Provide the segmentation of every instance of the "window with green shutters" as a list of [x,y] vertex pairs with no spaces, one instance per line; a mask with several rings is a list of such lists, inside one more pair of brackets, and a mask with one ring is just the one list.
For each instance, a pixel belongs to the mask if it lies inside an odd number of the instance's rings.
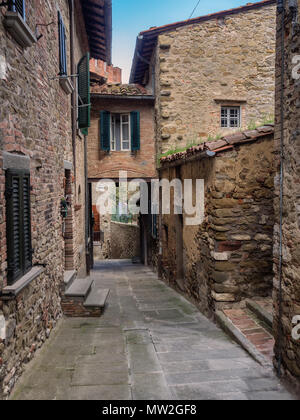
[[100,144],[101,150],[108,152],[122,151],[124,152],[128,151],[135,152],[140,150],[140,114],[137,110],[130,113],[111,113],[108,111],[100,111]]
[[66,43],[66,31],[62,16],[60,12],[58,10],[58,20],[59,40],[59,75],[62,76],[66,76],[67,74],[67,64]]
[[88,52],[80,61],[78,65],[78,125],[80,129],[87,129],[90,125],[90,111],[91,107],[90,98],[90,65],[89,67],[90,56]]
[[30,176],[29,172],[20,170],[6,170],[6,188],[5,192],[6,202],[6,220],[8,267],[8,283],[12,284],[25,274],[31,269],[32,265],[31,227],[30,194]]
[[26,20],[25,1],[26,0],[10,0],[8,1],[9,11],[18,12],[24,21]]

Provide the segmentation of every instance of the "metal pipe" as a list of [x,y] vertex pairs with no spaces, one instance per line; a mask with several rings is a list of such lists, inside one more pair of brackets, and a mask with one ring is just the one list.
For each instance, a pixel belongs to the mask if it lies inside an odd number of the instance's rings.
[[[75,76],[74,81],[74,89],[71,96],[71,109],[72,131],[72,139],[73,161],[73,170],[74,174],[75,184],[76,186],[76,135],[77,127],[76,104],[76,93],[77,91],[76,86],[77,82],[77,78]],[[70,26],[70,58],[71,74],[74,75],[76,74],[75,60],[74,53],[74,0],[69,0]]]
[[285,9],[285,0],[278,0],[278,13],[281,14],[281,80],[280,103],[280,179],[280,218],[279,241],[279,282],[278,303],[279,307],[278,312],[278,338],[277,342],[278,354],[278,376],[281,377],[282,357],[282,350],[283,328],[282,321],[283,311],[282,304],[283,294],[282,290],[283,276],[282,272],[283,254],[283,210],[284,188],[284,110],[285,112],[284,103],[284,90],[285,68],[285,42],[284,38],[285,32],[285,18],[286,14]]

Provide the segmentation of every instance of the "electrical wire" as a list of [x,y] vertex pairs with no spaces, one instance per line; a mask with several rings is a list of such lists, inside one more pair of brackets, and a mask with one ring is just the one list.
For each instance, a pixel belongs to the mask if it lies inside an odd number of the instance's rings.
[[188,20],[190,20],[194,14],[198,7],[201,1],[202,0],[198,0],[198,1],[191,14]]

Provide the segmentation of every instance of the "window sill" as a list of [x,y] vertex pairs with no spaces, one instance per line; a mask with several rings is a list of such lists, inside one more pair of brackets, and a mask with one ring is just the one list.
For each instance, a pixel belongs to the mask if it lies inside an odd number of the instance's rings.
[[74,87],[67,76],[62,76],[64,77],[60,77],[60,85],[61,87],[67,95],[69,95],[74,91]]
[[37,40],[35,36],[29,27],[26,23],[17,12],[11,12],[7,11],[5,17],[4,24],[7,30],[13,37],[23,48],[27,48],[32,46]]
[[26,287],[39,276],[43,273],[44,269],[43,267],[39,266],[35,266],[24,276],[12,285],[10,286],[5,287],[2,291],[2,295],[9,296],[16,296],[21,293],[22,290]]

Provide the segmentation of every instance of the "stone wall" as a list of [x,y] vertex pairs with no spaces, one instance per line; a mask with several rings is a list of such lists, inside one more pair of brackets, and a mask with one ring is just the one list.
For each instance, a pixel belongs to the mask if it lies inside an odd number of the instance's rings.
[[263,5],[259,8],[241,12],[218,19],[208,19],[202,22],[183,26],[164,33],[158,36],[157,48],[152,59],[156,61],[156,95],[157,139],[161,153],[204,141],[210,136],[214,138],[237,130],[221,128],[220,114],[222,105],[241,106],[242,129],[274,118],[274,92],[275,32],[275,5]]
[[138,225],[133,224],[133,225],[115,222],[111,221],[111,259],[129,259],[140,256],[140,230]]
[[[280,204],[279,200],[280,190],[280,155],[281,133],[281,119],[280,115],[281,105],[281,15],[278,15],[277,30],[276,91],[276,113],[275,146],[278,157],[278,162],[276,178],[276,191],[275,210],[276,220],[274,232],[274,269],[275,273],[274,290],[274,329],[276,341],[275,351],[276,357],[276,366],[282,355],[282,368],[288,375],[298,379],[299,387],[300,369],[300,341],[292,338],[292,329],[297,325],[292,323],[294,317],[300,315],[300,198],[299,170],[300,152],[299,146],[300,118],[299,98],[300,88],[299,80],[293,78],[292,71],[295,66],[292,62],[293,57],[300,54],[300,36],[299,25],[292,29],[292,16],[287,6],[285,24],[285,44],[284,49],[285,53],[284,108],[284,152],[283,215],[282,238],[283,242],[282,273],[282,299],[280,299],[279,287],[280,213]],[[280,316],[280,306],[283,310]],[[300,9],[300,2],[297,2]]]
[[[59,51],[57,13],[57,7],[61,12],[66,26],[68,69],[70,74],[69,9],[67,0],[36,0],[32,2],[26,2],[26,21],[31,30],[35,33],[36,24],[55,22],[47,27],[38,27],[38,32],[44,36],[30,48],[26,49],[21,48],[3,26],[5,8],[1,7],[0,16],[0,143],[0,291],[7,285],[6,221],[5,196],[5,172],[3,168],[3,151],[30,158],[31,192],[31,208],[33,265],[45,267],[43,273],[28,286],[15,298],[9,301],[0,298],[0,317],[4,322],[4,332],[0,340],[0,395],[7,397],[15,382],[22,372],[26,363],[49,334],[61,314],[60,306],[59,287],[63,280],[65,264],[63,229],[60,205],[64,193],[65,161],[73,165],[71,114],[71,101],[55,78],[59,71]],[[71,204],[70,215],[72,215],[70,237],[72,252],[73,269],[80,269],[79,247],[84,243],[84,207],[74,215],[75,205],[84,200],[78,196],[78,185],[81,185],[81,197],[85,194],[83,163],[83,141],[77,137],[76,174],[72,168],[70,178]],[[87,52],[88,47],[80,3],[76,0],[75,58],[76,62]]]
[[[161,178],[172,180],[176,178],[183,179],[204,179],[205,191],[205,217],[202,225],[188,226],[186,222],[187,217],[185,213],[181,215],[162,215],[162,275],[165,280],[195,302],[204,313],[210,316],[215,310],[240,304],[245,298],[257,296],[269,296],[272,291],[272,236],[274,221],[273,199],[274,195],[274,163],[273,134],[262,136],[255,141],[217,151],[215,158],[208,157],[185,162],[183,156],[181,164],[175,160],[176,167],[168,166],[168,162],[162,163]],[[194,190],[193,204],[196,198]]]

